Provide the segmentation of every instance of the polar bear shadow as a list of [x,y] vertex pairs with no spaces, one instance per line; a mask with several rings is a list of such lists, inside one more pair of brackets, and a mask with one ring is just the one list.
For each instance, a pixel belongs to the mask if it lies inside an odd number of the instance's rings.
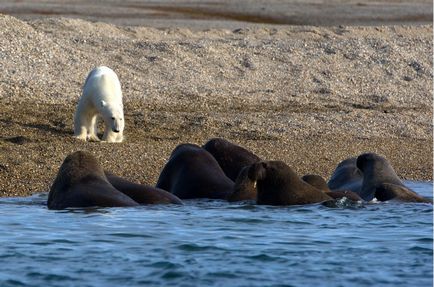
[[74,136],[80,140],[89,141],[100,141],[98,134],[98,122],[101,118],[105,126],[102,140],[108,142],[123,142],[123,132],[125,125],[123,107],[121,86],[118,77],[114,71],[107,67],[101,66],[92,70],[87,77],[84,85],[82,95],[78,103],[74,117]]

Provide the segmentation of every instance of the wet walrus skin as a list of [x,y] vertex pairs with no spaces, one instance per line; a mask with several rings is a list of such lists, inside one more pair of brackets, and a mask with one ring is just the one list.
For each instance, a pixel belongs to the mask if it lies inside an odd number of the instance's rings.
[[91,207],[95,206],[104,207],[115,207],[138,206],[139,204],[129,197],[114,188],[107,179],[102,168],[94,157],[89,153],[81,151],[77,151],[67,156],[61,166],[50,190],[47,203],[48,209],[63,209],[73,207]]
[[405,187],[395,185],[386,183],[383,183],[376,188],[375,197],[380,201],[391,201],[408,202],[429,203],[433,204],[432,200],[423,197],[417,194],[413,191]]
[[287,165],[283,162],[279,161],[261,161],[250,166],[248,174],[250,179],[257,182],[257,204],[268,205],[299,205],[317,203],[332,200],[332,198],[321,191],[300,179],[300,177]]
[[206,143],[203,147],[206,150],[215,158],[224,172],[232,181],[236,181],[237,178],[240,172],[244,167],[249,166],[254,163],[260,161],[260,158],[251,152],[244,148],[238,145],[232,143],[224,139],[220,138],[213,138]]
[[363,199],[356,193],[349,190],[341,190],[331,191],[328,186],[325,180],[325,179],[318,175],[312,174],[307,174],[302,177],[302,181],[303,180],[309,184],[322,191],[329,196],[335,199],[340,199],[344,197],[345,197],[350,200],[355,201],[363,201]]
[[349,190],[356,193],[360,195],[361,190],[363,181],[363,174],[361,170],[356,166],[357,158],[353,157],[344,160],[338,164],[330,179],[327,184],[330,190],[334,191]]
[[228,196],[228,201],[231,202],[250,200],[256,200],[257,196],[256,182],[252,180],[248,177],[248,171],[250,166],[245,166],[239,173],[234,185],[233,193]]
[[391,200],[407,202],[421,202],[432,203],[432,200],[427,199],[419,195],[405,186],[399,178],[391,165],[386,158],[374,153],[366,153],[360,155],[357,159],[357,167],[363,172],[363,182],[360,195],[365,200],[369,201],[375,198],[380,201],[386,201]]
[[182,204],[182,201],[178,197],[173,194],[161,189],[156,188],[148,185],[144,185],[131,182],[121,177],[115,175],[107,171],[105,171],[106,176],[109,182],[118,190],[131,198],[135,201],[140,204]]
[[192,144],[181,144],[174,149],[168,161],[160,174],[156,187],[172,193],[181,199],[207,198],[214,199],[226,199],[233,192],[234,182],[227,177],[213,156],[207,151],[199,146]]

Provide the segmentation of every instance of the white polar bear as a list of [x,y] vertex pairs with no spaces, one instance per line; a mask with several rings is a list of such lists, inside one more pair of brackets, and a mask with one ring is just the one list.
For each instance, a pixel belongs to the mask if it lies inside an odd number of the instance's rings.
[[99,141],[97,134],[97,126],[98,116],[102,117],[105,123],[105,130],[102,140],[109,142],[122,142],[123,138],[124,122],[124,118],[122,96],[121,86],[118,77],[114,71],[107,67],[101,66],[92,70],[87,77],[83,88],[83,92],[78,104],[74,118],[74,136],[79,139],[93,141]]

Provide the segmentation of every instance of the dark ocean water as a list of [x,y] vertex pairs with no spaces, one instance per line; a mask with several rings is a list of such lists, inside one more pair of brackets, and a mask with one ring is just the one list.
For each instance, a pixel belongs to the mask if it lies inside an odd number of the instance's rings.
[[[286,207],[256,206],[249,204],[231,204],[221,201],[187,201],[184,206],[163,205],[132,208],[109,208],[85,210],[49,211],[45,205],[47,194],[39,194],[31,197],[0,199],[0,286],[220,286],[433,286],[433,206],[428,204],[396,203],[382,203],[362,205],[350,205],[344,202],[333,208],[317,205]],[[432,183],[406,182],[412,189],[427,197],[432,197]]]

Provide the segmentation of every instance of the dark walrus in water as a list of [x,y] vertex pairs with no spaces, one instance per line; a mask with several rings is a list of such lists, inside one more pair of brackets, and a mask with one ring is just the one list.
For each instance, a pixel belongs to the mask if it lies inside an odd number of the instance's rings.
[[227,199],[229,195],[233,193],[234,182],[226,176],[216,160],[210,153],[201,147],[193,144],[181,144],[174,149],[168,161],[160,174],[156,187],[172,193],[182,199],[204,198],[217,199]]
[[338,164],[330,179],[327,184],[330,190],[334,191],[338,191],[349,190],[356,193],[360,195],[361,190],[363,181],[363,174],[361,170],[356,166],[357,158],[353,157],[344,160]]
[[274,205],[297,205],[317,203],[332,200],[332,198],[321,191],[302,180],[300,178],[290,167],[283,162],[279,161],[261,161],[250,166],[248,173],[248,176],[251,180],[256,182],[257,190],[257,204]]
[[215,138],[208,141],[203,147],[206,150],[215,158],[224,172],[232,181],[236,181],[237,178],[240,172],[244,167],[249,166],[254,163],[260,161],[260,158],[251,152],[244,148],[238,145],[232,143],[224,139],[220,138]]
[[182,204],[182,201],[178,197],[173,194],[161,189],[152,186],[140,184],[135,183],[106,171],[105,172],[106,176],[108,180],[115,188],[128,196],[140,204]]
[[363,174],[363,183],[361,189],[360,196],[365,200],[369,201],[375,198],[380,201],[384,201],[393,200],[407,202],[419,202],[432,203],[432,200],[427,199],[419,195],[405,186],[399,178],[390,163],[383,157],[374,153],[366,153],[360,155],[357,159],[357,168],[359,168]]
[[331,191],[329,188],[325,179],[318,175],[314,174],[307,174],[302,177],[302,180],[322,191],[329,196],[335,199],[340,199],[344,197],[345,197],[350,200],[355,201],[363,201],[363,199],[356,193],[352,191],[348,190],[341,190]]
[[228,197],[228,201],[256,200],[256,187],[252,181],[248,179],[247,175],[248,167],[254,163],[260,161],[261,159],[250,151],[242,147],[222,138],[213,138],[206,143],[203,147],[206,150],[215,158],[226,175],[228,177],[235,182],[233,193]]
[[256,182],[251,180],[248,176],[249,166],[244,166],[239,173],[237,179],[235,180],[233,192],[228,196],[227,200],[231,202],[250,200],[256,200],[257,196]]
[[49,193],[47,205],[49,209],[63,209],[71,207],[91,207],[95,206],[106,207],[114,207],[135,206],[140,205],[129,197],[113,187],[107,179],[103,169],[92,154],[82,151],[77,151],[67,156],[59,169],[57,176],[52,185]]

